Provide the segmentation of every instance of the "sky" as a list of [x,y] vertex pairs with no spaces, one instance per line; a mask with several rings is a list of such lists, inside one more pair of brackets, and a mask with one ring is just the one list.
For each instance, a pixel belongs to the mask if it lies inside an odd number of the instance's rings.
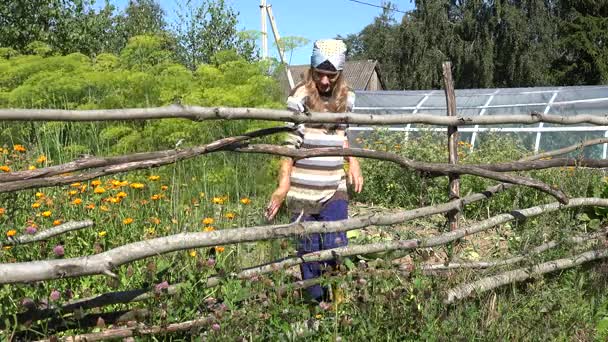
[[[338,35],[344,36],[348,34],[360,32],[364,27],[373,22],[373,19],[381,13],[383,9],[360,3],[362,2],[377,6],[382,6],[382,0],[267,0],[267,4],[272,5],[272,10],[280,36],[297,36],[306,38],[310,41],[308,45],[295,50],[291,57],[291,64],[309,64],[313,41],[318,39],[333,38]],[[226,0],[227,4],[239,12],[238,30],[261,30],[260,0]],[[177,1],[185,0],[158,0],[168,17],[170,22],[174,15]],[[278,58],[269,20],[267,22],[269,56]],[[398,10],[406,12],[414,8],[413,0],[394,0],[393,2]],[[123,9],[128,0],[111,0],[119,9]],[[400,19],[404,13],[394,12],[395,18]]]

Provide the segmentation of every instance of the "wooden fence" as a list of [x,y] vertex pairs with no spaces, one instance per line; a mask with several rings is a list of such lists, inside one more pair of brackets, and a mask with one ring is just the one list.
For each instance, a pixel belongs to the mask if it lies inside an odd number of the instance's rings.
[[[295,150],[277,146],[251,143],[252,139],[290,130],[284,127],[260,130],[218,140],[204,145],[180,149],[131,154],[114,157],[88,156],[63,164],[38,169],[0,174],[0,192],[13,192],[27,189],[57,186],[135,170],[153,168],[220,151],[240,153],[260,153],[301,158],[316,156],[351,156],[390,161],[428,176],[447,176],[453,179],[464,174],[492,179],[503,183],[461,198],[457,193],[446,203],[409,210],[374,213],[336,222],[295,222],[290,224],[247,227],[207,232],[182,233],[128,244],[98,254],[72,258],[0,264],[0,284],[23,283],[89,275],[103,275],[114,278],[116,268],[137,260],[188,249],[292,237],[313,233],[342,232],[371,226],[389,226],[430,215],[450,213],[453,223],[451,231],[424,239],[397,240],[363,245],[353,245],[311,253],[241,270],[235,277],[244,279],[307,262],[385,251],[409,251],[447,244],[507,222],[575,207],[592,206],[608,207],[608,198],[570,198],[560,189],[532,178],[507,173],[570,166],[583,166],[591,168],[606,168],[608,160],[563,158],[554,158],[583,146],[605,143],[605,138],[515,161],[495,164],[463,165],[455,163],[428,163],[408,159],[394,153],[355,148],[320,148]],[[500,115],[469,117],[455,115],[442,117],[426,114],[383,115],[342,113],[338,114],[324,113],[301,114],[283,110],[240,108],[209,108],[173,105],[168,107],[113,110],[50,110],[0,109],[0,121],[74,121],[141,120],[167,118],[182,118],[196,121],[215,120],[265,120],[299,123],[337,123],[379,125],[418,123],[456,127],[465,125],[526,124],[542,122],[566,125],[581,123],[608,125],[608,116],[578,115],[568,117],[537,113],[526,115]],[[463,227],[458,227],[454,218],[466,205],[488,199],[495,194],[515,186],[527,186],[554,196],[556,202],[512,211]],[[578,265],[584,262],[608,257],[608,249],[593,249],[581,254],[485,278],[448,290],[444,303],[450,303],[473,294],[541,274]],[[141,301],[153,295],[150,289],[135,290],[103,294],[67,303],[60,308],[61,312],[84,310],[111,304]],[[3,246],[30,243],[91,226],[94,222],[70,222],[26,236],[17,236],[1,242]],[[510,259],[494,262],[420,266],[427,271],[456,268],[483,268],[498,264],[513,264],[528,257],[519,256]],[[17,322],[53,317],[58,311],[33,309],[18,316]],[[574,242],[605,238],[604,232],[571,238]],[[556,246],[558,242],[550,242],[536,248],[537,254]],[[206,279],[206,287],[216,286],[220,281],[220,275]],[[180,283],[169,286],[169,294],[178,292]],[[197,322],[182,322],[183,327],[196,326]],[[181,324],[166,331],[180,330]],[[148,331],[165,331],[157,327]],[[95,340],[95,336],[88,336],[86,340]]]

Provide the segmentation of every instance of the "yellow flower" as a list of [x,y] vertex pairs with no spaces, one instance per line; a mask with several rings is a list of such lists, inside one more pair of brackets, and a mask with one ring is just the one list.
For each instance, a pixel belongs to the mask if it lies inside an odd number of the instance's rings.
[[212,201],[214,204],[218,204],[220,205],[224,203],[224,199],[220,197],[213,197]]
[[315,318],[318,319],[322,319],[323,317],[323,315],[319,314],[315,315]]
[[232,212],[229,212],[225,214],[225,218],[229,219],[230,220],[234,219],[236,216],[236,214]]
[[80,188],[80,192],[82,193],[86,191],[87,187],[87,184],[83,184]]
[[108,206],[103,205],[102,205],[98,208],[102,211],[103,211],[107,212],[111,210],[107,207]]
[[105,231],[101,231],[99,232],[98,233],[98,237],[103,237],[107,235],[107,232]]
[[220,253],[224,252],[225,248],[222,246],[216,246],[215,248],[214,246],[216,253]]
[[16,235],[17,231],[14,229],[10,229],[12,230],[7,231],[6,235],[8,236],[6,237],[12,237]]
[[34,195],[38,198],[41,198],[45,196],[45,194],[41,192],[38,192]]
[[91,183],[92,186],[96,186],[96,187],[102,184],[102,182],[101,181],[97,179],[98,180],[93,180]]
[[0,165],[0,171],[6,172],[10,172],[11,171],[10,167],[6,165],[2,165],[1,167]]
[[94,189],[94,193],[99,194],[101,194],[105,192],[106,191],[105,188],[98,186]]
[[30,206],[35,209],[40,207],[41,205],[41,203],[37,202],[34,203]]
[[108,201],[111,203],[115,203],[113,204],[119,203],[121,202],[121,198],[117,197],[108,197],[107,200]]
[[210,225],[214,223],[214,219],[210,217],[207,217],[203,219],[202,222],[205,225]]
[[189,254],[191,257],[196,257],[197,255],[197,251],[195,250],[191,250],[190,249]]
[[3,249],[7,251],[12,249],[12,246],[3,246]]
[[168,186],[166,185],[162,185],[161,188],[162,191],[166,191],[168,188]]
[[156,175],[152,175],[147,178],[151,181],[158,181],[160,178],[160,176]]
[[51,211],[45,211],[40,214],[44,217],[49,217],[53,214],[52,213]]
[[42,155],[41,155],[37,158],[36,162],[39,163],[43,163],[47,160],[46,156]]
[[26,152],[26,148],[22,145],[18,144],[13,146],[13,150],[17,152]]
[[84,207],[87,209],[93,209],[95,208],[95,204],[91,203],[88,204]]
[[155,228],[151,227],[146,229],[146,234],[151,235],[155,235],[156,231],[155,233]]
[[60,225],[62,222],[62,220],[57,219],[53,221],[53,225],[56,226]]
[[74,199],[71,203],[74,205],[78,205],[82,204],[82,199],[78,198]]
[[122,192],[117,193],[116,196],[118,198],[124,198],[128,196],[127,193],[120,191]]
[[73,196],[77,194],[78,194],[78,190],[70,190],[68,193],[68,195]]
[[161,197],[161,195],[157,194],[155,194],[151,196],[151,200],[159,200]]
[[37,169],[36,166],[32,165],[30,165],[29,167],[28,165],[28,170],[33,170]]
[[81,183],[79,182],[74,183],[70,184],[71,187],[80,187],[81,185]]
[[251,200],[249,198],[245,197],[246,198],[241,198],[240,201],[242,204],[247,205],[251,203]]
[[144,188],[144,184],[140,183],[134,183],[130,184],[130,187],[134,189],[140,189]]
[[123,224],[128,225],[126,224],[131,224],[134,220],[132,218],[128,217],[129,218],[125,218],[123,221]]
[[114,187],[120,187],[122,183],[121,181],[117,180],[111,180],[110,184]]
[[204,227],[203,231],[206,232],[211,232],[215,230],[216,229],[212,226],[206,226],[208,227]]

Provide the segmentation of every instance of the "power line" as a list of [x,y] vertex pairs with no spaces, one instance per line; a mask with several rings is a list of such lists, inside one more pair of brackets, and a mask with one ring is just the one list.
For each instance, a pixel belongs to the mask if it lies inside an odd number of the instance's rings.
[[366,2],[358,0],[347,0],[349,1],[361,4],[366,5],[373,7],[380,8],[387,10],[393,11],[405,14],[407,14],[407,12],[396,9],[386,6],[382,6]]

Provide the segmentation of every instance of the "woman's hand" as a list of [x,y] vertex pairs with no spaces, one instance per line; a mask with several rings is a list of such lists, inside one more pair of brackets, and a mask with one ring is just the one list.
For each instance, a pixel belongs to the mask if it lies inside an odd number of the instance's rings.
[[282,187],[278,187],[271,196],[271,198],[266,208],[265,214],[265,218],[269,221],[275,217],[279,210],[287,194],[289,188]]
[[363,178],[359,163],[357,159],[353,157],[349,158],[348,178],[348,182],[353,186],[353,190],[357,193],[361,193],[363,186]]

